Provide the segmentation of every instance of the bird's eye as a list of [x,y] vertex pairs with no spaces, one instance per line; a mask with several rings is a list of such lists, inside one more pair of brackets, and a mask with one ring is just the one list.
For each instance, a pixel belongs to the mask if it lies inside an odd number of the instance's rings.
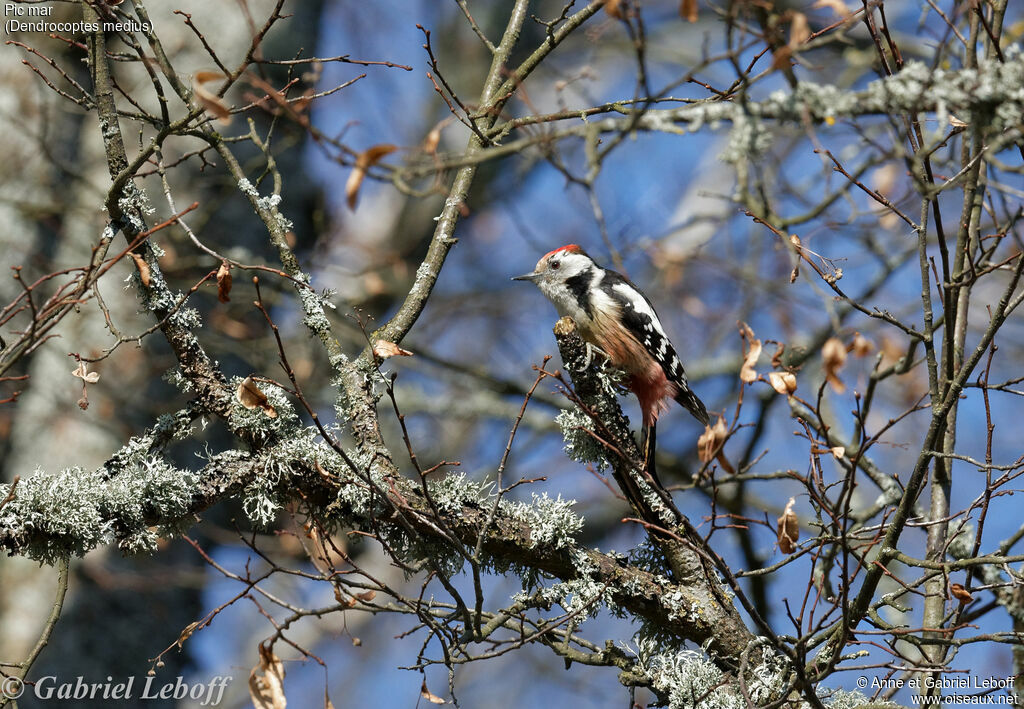
[[551,268],[554,270],[558,270],[560,267],[560,262],[558,261],[553,261],[551,264]]

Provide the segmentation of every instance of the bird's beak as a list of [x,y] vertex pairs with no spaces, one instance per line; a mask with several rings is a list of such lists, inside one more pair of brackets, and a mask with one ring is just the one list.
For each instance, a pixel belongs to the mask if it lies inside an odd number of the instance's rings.
[[542,274],[535,272],[531,273],[525,274],[518,276],[514,277],[510,280],[519,281],[534,281]]

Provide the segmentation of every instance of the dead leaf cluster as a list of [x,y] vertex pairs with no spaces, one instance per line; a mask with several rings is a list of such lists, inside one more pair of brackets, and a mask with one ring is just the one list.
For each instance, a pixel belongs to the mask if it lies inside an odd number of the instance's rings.
[[83,411],[88,409],[89,405],[87,384],[93,384],[99,381],[101,375],[97,372],[88,372],[86,363],[79,359],[77,368],[71,372],[72,376],[82,379],[82,397],[78,400],[77,404]]
[[791,372],[769,372],[769,381],[774,390],[779,394],[788,395],[793,394],[797,388],[797,381],[795,375]]
[[262,643],[258,646],[260,662],[251,670],[248,683],[250,696],[253,702],[254,709],[286,709],[287,703],[283,688],[283,680],[285,676],[284,664],[271,648]]
[[756,338],[751,328],[745,323],[740,323],[740,332],[744,342],[744,360],[740,372],[740,379],[745,383],[753,383],[758,377],[755,366],[760,356],[762,349],[762,341]]

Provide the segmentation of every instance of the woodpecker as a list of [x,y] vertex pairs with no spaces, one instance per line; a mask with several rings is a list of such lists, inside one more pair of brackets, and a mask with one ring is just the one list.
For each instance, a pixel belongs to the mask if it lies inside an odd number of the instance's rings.
[[612,365],[626,372],[628,388],[637,396],[642,412],[645,453],[653,454],[653,429],[659,415],[669,409],[667,401],[673,398],[705,426],[710,422],[705,406],[689,388],[682,364],[649,299],[623,275],[598,265],[575,243],[550,251],[540,259],[533,272],[512,279],[532,281],[555,306],[560,316],[570,316],[576,323],[583,340],[599,349]]

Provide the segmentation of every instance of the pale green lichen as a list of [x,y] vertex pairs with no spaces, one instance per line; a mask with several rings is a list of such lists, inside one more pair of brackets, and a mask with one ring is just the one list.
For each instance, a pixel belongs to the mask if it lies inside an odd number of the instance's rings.
[[344,476],[339,485],[338,500],[355,519],[374,519],[387,511],[386,501],[380,491],[388,489],[388,482],[385,478],[385,471],[377,462],[376,456],[372,452],[357,450],[350,453],[350,458],[359,474],[352,474],[347,467],[335,469],[343,472]]
[[[721,157],[728,162],[737,163],[749,160],[766,149],[771,138],[769,130],[760,124],[767,120],[797,124],[809,119],[819,121],[868,115],[890,115],[913,111],[934,111],[937,120],[926,122],[935,127],[927,139],[934,141],[942,139],[948,131],[948,118],[951,112],[970,125],[985,128],[994,136],[1017,129],[1024,109],[1024,51],[1017,43],[1006,47],[1002,61],[981,59],[978,69],[941,70],[919,61],[907,61],[898,73],[873,82],[861,91],[845,90],[833,85],[801,81],[792,89],[774,91],[765,98],[740,102],[706,101],[668,110],[646,112],[639,120],[640,126],[651,131],[677,132],[679,123],[692,133],[707,126],[714,130],[722,121],[732,123],[728,146]],[[610,132],[616,129],[615,118],[595,123]]]
[[577,623],[587,618],[594,618],[602,608],[613,604],[612,589],[606,584],[600,583],[588,578],[579,578],[563,582],[559,582],[539,589],[532,593],[521,592],[513,595],[512,600],[522,606],[548,609],[556,604],[567,613],[574,615]]
[[[304,325],[313,332],[319,335],[331,335],[331,326],[325,312],[325,306],[334,309],[334,305],[328,300],[326,295],[318,293],[310,288],[299,286],[297,290],[302,306]],[[300,273],[296,277],[301,283],[308,284],[310,280],[308,274]]]
[[817,694],[829,709],[856,709],[865,705],[869,705],[874,709],[881,707],[892,707],[896,709],[901,705],[881,700],[870,701],[863,693],[856,691],[848,691],[840,689],[829,690],[825,689],[818,689]]
[[[279,432],[278,441],[266,450],[262,469],[243,489],[243,508],[251,521],[259,527],[264,527],[273,523],[284,500],[290,493],[289,479],[298,473],[299,466],[306,469],[319,467],[344,473],[347,467],[341,455],[319,439],[319,431],[314,427],[301,427],[293,425],[288,429]],[[268,387],[263,390],[271,398],[270,393],[275,387]],[[294,423],[298,418],[291,410]],[[284,418],[278,408],[279,419]]]
[[[670,709],[744,709],[748,706],[746,698],[736,690],[736,683],[728,678],[703,652],[664,645],[653,638],[638,636],[633,639],[637,646],[635,653],[639,671],[646,675],[652,687],[667,698]],[[746,692],[755,707],[778,699],[786,685],[786,664],[765,644],[751,649],[745,678]]]
[[[89,471],[79,468],[69,468],[53,474],[40,471],[19,481],[13,500],[0,511],[0,526],[14,539],[25,544],[25,555],[49,563],[68,554],[79,556],[101,544],[108,543],[116,537],[128,540],[127,550],[142,548],[149,519],[178,517],[187,514],[197,480],[195,474],[174,467],[160,457],[137,459],[140,448],[123,456],[123,463],[114,475],[105,468]],[[10,485],[0,485],[0,498],[6,497]]]
[[578,408],[574,407],[569,409],[564,409],[555,417],[555,421],[561,429],[565,445],[564,449],[567,456],[571,459],[584,464],[589,463],[593,464],[600,473],[609,467],[605,446],[598,441],[591,433],[593,426],[593,421],[588,415]]
[[428,481],[428,489],[434,504],[442,514],[451,515],[457,515],[461,513],[462,508],[468,505],[481,505],[488,504],[488,500],[493,500],[492,495],[494,487],[493,480],[476,481],[471,479],[463,472],[449,474],[437,480]]
[[575,514],[572,509],[576,500],[562,500],[560,495],[555,499],[550,499],[545,492],[541,495],[533,494],[531,502],[501,500],[501,508],[503,512],[530,527],[530,547],[535,548],[542,545],[550,545],[557,549],[569,546],[583,526],[583,518]]
[[242,193],[259,200],[259,193],[249,180],[245,178],[238,180],[237,185]]
[[281,507],[278,491],[284,487],[284,481],[291,472],[291,468],[283,459],[279,459],[273,456],[267,456],[262,469],[243,489],[242,505],[249,519],[258,527],[266,527],[275,521],[277,512]]
[[182,393],[191,393],[194,389],[194,385],[192,381],[183,375],[180,367],[176,366],[166,371],[162,376],[163,380],[174,387]]
[[949,555],[955,559],[965,559],[974,556],[974,549],[976,533],[975,527],[969,523],[962,526],[958,525],[950,529],[950,533],[947,542],[947,550]]
[[727,145],[720,157],[723,161],[732,164],[744,163],[757,158],[765,153],[771,145],[772,135],[770,131],[757,120],[743,111],[737,110],[734,115]]

